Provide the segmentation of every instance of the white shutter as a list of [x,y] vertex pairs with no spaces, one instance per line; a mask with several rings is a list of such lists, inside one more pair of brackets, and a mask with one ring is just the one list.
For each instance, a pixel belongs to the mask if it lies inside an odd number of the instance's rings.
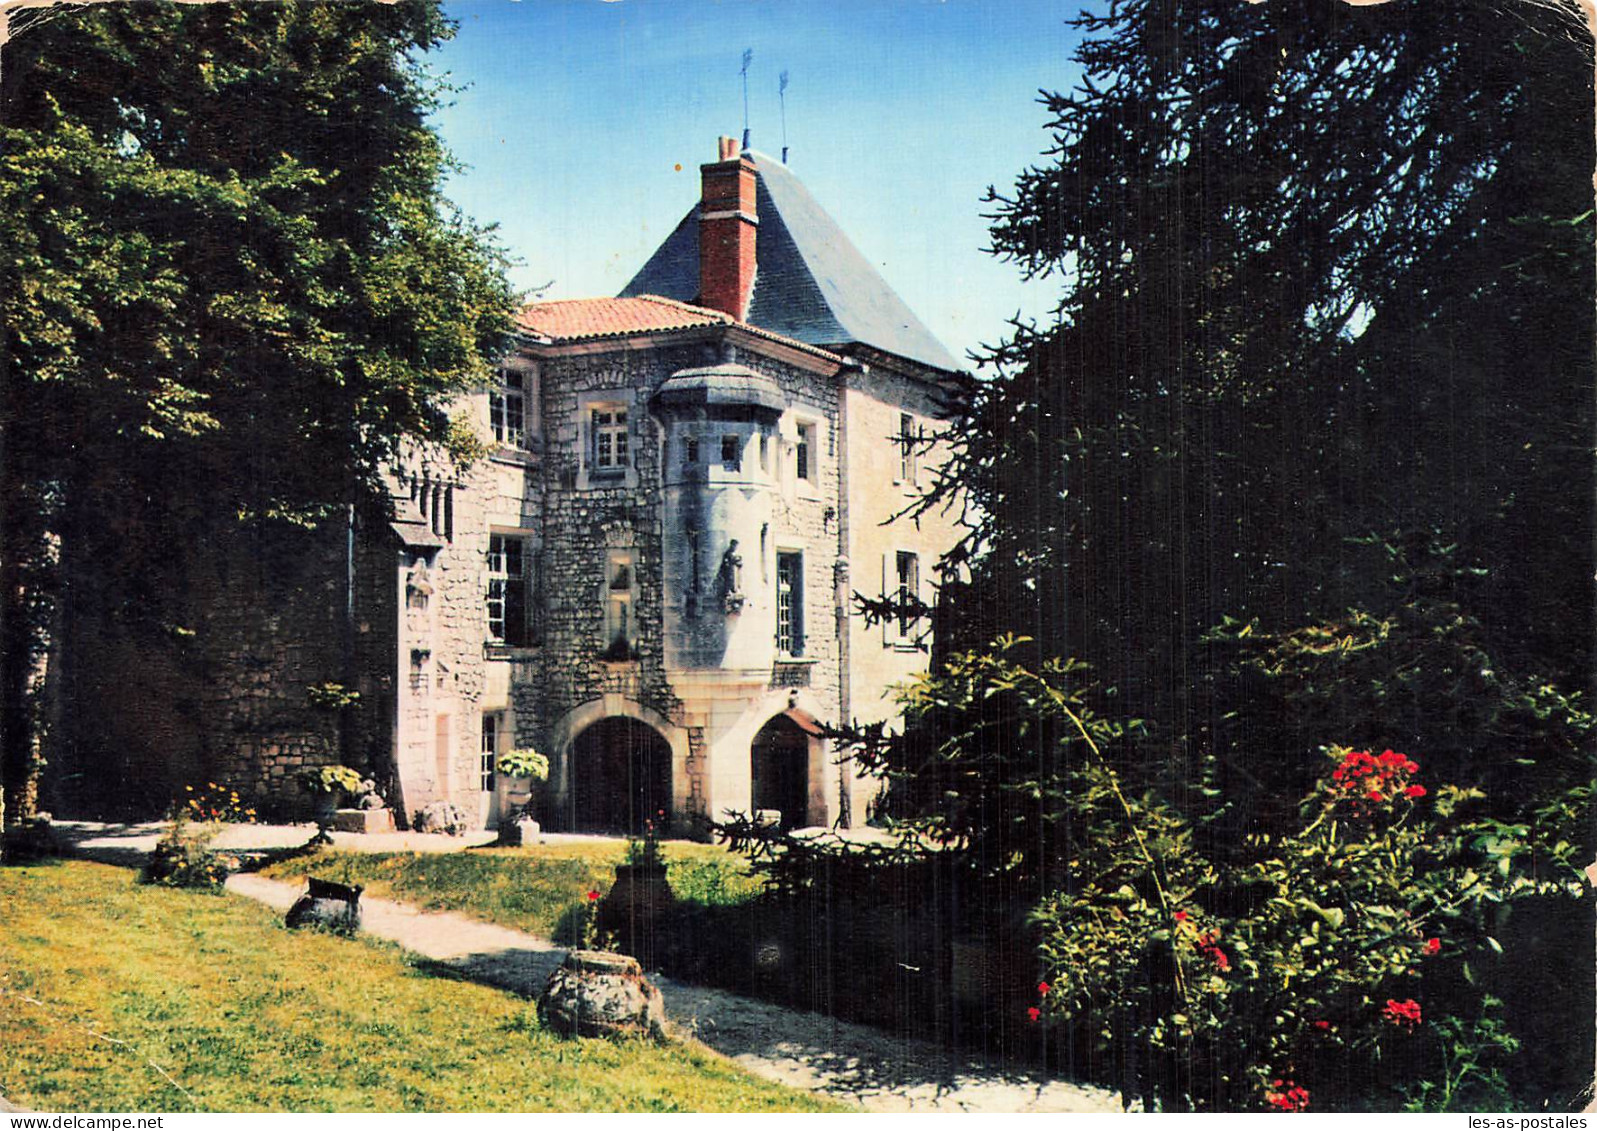
[[[888,551],[882,555],[881,575],[882,579],[881,594],[885,600],[896,590],[896,552]],[[881,622],[882,640],[884,647],[890,647],[894,641],[895,623],[893,617],[884,617]]]
[[920,641],[921,647],[929,651],[931,640],[932,619],[931,609],[935,601],[935,595],[932,583],[928,576],[930,571],[925,561],[917,557],[917,596],[927,607],[927,611],[916,625],[916,634]]

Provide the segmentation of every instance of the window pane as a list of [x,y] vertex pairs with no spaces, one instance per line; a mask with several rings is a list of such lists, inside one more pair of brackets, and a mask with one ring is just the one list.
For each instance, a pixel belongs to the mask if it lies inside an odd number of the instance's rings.
[[525,582],[521,577],[517,576],[506,580],[505,585],[504,614],[505,620],[504,643],[513,646],[523,646],[527,643],[526,626]]
[[505,638],[505,582],[503,578],[491,578],[489,581],[486,601],[487,609],[489,634],[492,639],[503,642]]
[[779,653],[791,656],[802,655],[803,642],[802,587],[802,555],[795,553],[777,553],[777,646]]

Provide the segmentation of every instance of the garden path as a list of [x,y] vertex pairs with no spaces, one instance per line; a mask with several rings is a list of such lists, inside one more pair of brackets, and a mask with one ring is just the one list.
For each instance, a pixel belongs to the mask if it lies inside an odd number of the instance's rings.
[[[953,1054],[933,1043],[652,974],[663,993],[671,1019],[682,1031],[758,1075],[854,1104],[867,1111],[1006,1112],[1120,1112],[1117,1095],[1026,1071],[1004,1069]],[[427,912],[403,903],[369,897],[362,899],[364,932],[397,944],[438,964],[439,971],[535,998],[566,951],[543,938],[448,912]],[[57,827],[78,854],[125,864],[140,863],[162,826],[109,826],[86,822],[60,822]],[[245,873],[230,877],[227,889],[285,911],[302,892],[303,886]],[[234,826],[248,842],[228,845],[242,849],[304,842],[304,828],[272,830],[271,826]],[[431,835],[426,845],[375,844],[389,837],[351,836],[338,847],[380,851],[464,848],[469,843]]]

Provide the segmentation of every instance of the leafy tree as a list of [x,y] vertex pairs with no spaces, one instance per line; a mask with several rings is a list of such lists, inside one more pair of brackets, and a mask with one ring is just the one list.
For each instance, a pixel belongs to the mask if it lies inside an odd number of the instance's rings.
[[91,609],[146,631],[150,648],[195,631],[174,608],[185,587],[185,547],[258,536],[270,529],[306,527],[376,497],[380,469],[403,441],[449,442],[446,401],[482,380],[508,329],[513,299],[489,234],[467,223],[440,194],[448,158],[426,117],[444,91],[418,58],[452,33],[435,0],[368,5],[289,2],[268,4],[118,4],[54,10],[26,27],[14,23],[0,78],[0,288],[6,329],[0,414],[0,538],[4,607],[4,771],[14,805],[39,717],[29,678],[49,639],[49,611],[66,577],[92,563],[105,586],[71,595],[74,614]]

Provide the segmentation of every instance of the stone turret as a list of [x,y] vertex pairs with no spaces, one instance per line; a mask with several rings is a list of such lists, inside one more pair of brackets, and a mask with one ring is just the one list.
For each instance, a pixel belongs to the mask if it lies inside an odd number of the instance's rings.
[[774,656],[772,583],[766,558],[777,486],[778,422],[787,402],[775,380],[748,367],[729,361],[675,372],[657,389],[652,406],[665,434],[665,460],[662,468],[665,638],[666,667],[672,669],[768,669]]

